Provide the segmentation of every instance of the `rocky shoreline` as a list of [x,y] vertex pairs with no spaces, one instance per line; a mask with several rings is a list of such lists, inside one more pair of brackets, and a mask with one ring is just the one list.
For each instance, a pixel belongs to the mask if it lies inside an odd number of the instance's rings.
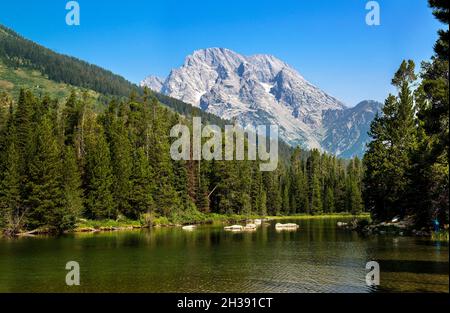
[[[417,229],[414,224],[414,221],[412,217],[405,217],[404,219],[396,218],[390,221],[386,221],[377,223],[370,223],[366,220],[354,220],[349,223],[343,222],[338,222],[337,225],[338,227],[356,231],[361,234],[369,236],[372,235],[388,235],[405,236],[428,237],[432,237],[434,233],[433,229],[424,227]],[[444,231],[448,231],[448,225],[445,224]]]

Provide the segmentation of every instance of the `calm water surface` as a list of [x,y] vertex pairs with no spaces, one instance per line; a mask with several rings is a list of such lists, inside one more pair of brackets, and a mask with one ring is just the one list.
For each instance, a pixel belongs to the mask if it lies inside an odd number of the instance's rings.
[[[309,220],[287,220],[282,222],[295,222],[301,226],[297,232],[276,232],[273,221],[270,226],[263,226],[253,233],[231,233],[223,231],[223,225],[202,226],[193,231],[185,231],[179,228],[163,228],[140,231],[68,235],[57,238],[42,238],[0,239],[0,292],[375,292],[449,292],[449,252],[447,243],[438,243],[411,237],[376,236],[365,238],[356,233],[336,228],[337,219],[313,219]],[[375,289],[366,286],[365,279],[366,272],[365,265],[370,260],[379,261],[381,269],[381,286]],[[79,262],[81,269],[81,285],[74,287],[65,286],[65,263],[72,260]]]

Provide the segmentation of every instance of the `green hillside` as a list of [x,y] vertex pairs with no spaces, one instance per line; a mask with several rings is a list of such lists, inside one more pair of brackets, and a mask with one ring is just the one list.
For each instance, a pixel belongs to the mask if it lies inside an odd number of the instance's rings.
[[35,43],[22,37],[13,31],[5,27],[0,25],[0,58],[8,67],[15,68],[25,68],[38,71],[53,81],[93,90],[106,95],[125,96],[129,95],[132,90],[138,91],[139,87],[129,82],[124,78],[109,71],[76,58],[60,54]]
[[0,60],[0,90],[8,92],[17,97],[21,89],[30,89],[36,94],[43,94],[45,93],[59,99],[63,98],[67,98],[70,93],[71,89],[82,90],[87,90],[89,94],[92,98],[98,99],[101,95],[100,93],[90,90],[79,88],[63,83],[59,83],[51,80],[47,77],[41,74],[39,71],[25,68],[10,68]]
[[[70,87],[85,90],[89,90],[92,95],[97,98],[101,95],[110,96],[128,97],[132,92],[142,95],[142,88],[128,81],[124,78],[109,71],[73,57],[57,53],[23,37],[0,24],[0,90],[12,92],[16,96],[21,88],[29,88],[40,93],[45,92],[58,97],[66,97],[70,92]],[[155,94],[159,101],[179,113],[187,116],[191,115],[200,116],[211,123],[222,125],[224,121],[218,117],[204,112],[197,108],[178,100],[159,94]]]

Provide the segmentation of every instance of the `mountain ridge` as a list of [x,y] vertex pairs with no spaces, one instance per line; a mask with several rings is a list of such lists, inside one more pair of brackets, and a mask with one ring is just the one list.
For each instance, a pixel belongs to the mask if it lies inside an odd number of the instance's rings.
[[[231,120],[236,119],[242,126],[274,123],[279,125],[281,138],[292,146],[301,146],[307,149],[315,148],[345,156],[362,155],[367,139],[367,134],[362,132],[374,116],[373,112],[380,109],[380,104],[374,101],[368,101],[365,106],[357,106],[350,108],[334,97],[329,95],[308,81],[296,70],[283,61],[272,55],[258,54],[250,56],[245,56],[226,48],[208,48],[195,51],[186,57],[182,66],[172,70],[166,79],[149,76],[139,84],[158,92],[191,104],[209,113]],[[354,122],[357,127],[350,127],[350,131],[346,131],[342,123]],[[341,112],[333,119],[333,114],[328,112]],[[339,136],[349,136],[348,140]],[[350,112],[344,115],[344,111]]]

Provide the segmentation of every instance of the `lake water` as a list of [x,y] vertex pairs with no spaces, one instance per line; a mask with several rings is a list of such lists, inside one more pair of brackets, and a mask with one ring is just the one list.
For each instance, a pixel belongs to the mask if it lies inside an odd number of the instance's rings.
[[[377,292],[449,292],[449,258],[448,243],[438,243],[423,239],[407,237],[376,236],[364,238],[356,233],[337,228],[335,219],[311,219],[307,220],[287,220],[282,222],[295,222],[301,226],[297,232],[276,232],[273,221],[267,226],[261,226],[255,233],[235,233],[225,232],[222,225],[204,225],[193,231],[186,231],[179,228],[162,228],[124,232],[67,235],[56,238],[42,238],[0,239],[0,292]],[[81,265],[81,286],[70,287],[65,285],[66,263],[73,260]],[[366,262],[379,261],[381,271],[380,286],[376,288],[366,286]]]

